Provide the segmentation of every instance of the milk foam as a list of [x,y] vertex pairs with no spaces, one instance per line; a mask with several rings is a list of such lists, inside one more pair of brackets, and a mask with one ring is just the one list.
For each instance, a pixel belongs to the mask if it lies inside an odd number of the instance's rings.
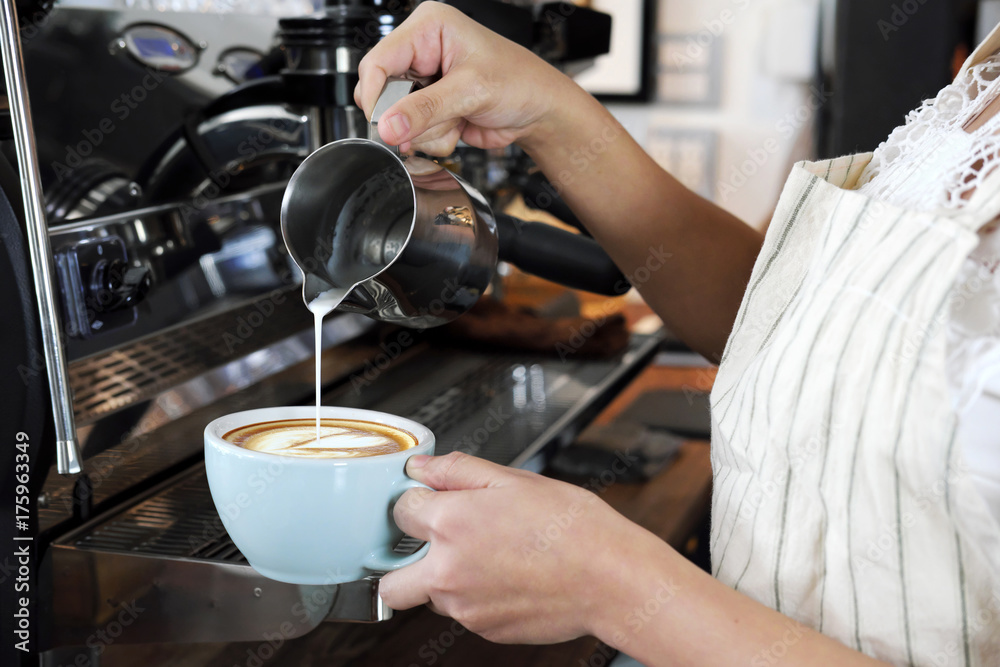
[[295,455],[303,455],[303,451],[308,451],[308,455],[340,457],[352,455],[342,450],[354,450],[375,447],[391,447],[397,445],[393,439],[382,434],[360,432],[350,429],[338,427],[320,427],[320,441],[316,442],[316,431],[314,425],[297,428],[285,429],[279,432],[265,432],[250,438],[244,447],[258,451],[280,454]]
[[413,447],[418,443],[413,435],[405,431],[369,422],[341,420],[324,420],[319,431],[320,438],[317,442],[316,424],[311,420],[288,420],[250,425],[225,434],[224,439],[246,449],[278,455],[305,458],[354,458],[392,453]]

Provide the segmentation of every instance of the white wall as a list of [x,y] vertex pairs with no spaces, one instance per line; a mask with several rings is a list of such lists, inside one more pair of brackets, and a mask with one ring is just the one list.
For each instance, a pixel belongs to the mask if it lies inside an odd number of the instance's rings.
[[[676,53],[703,54],[703,50],[719,53],[721,84],[718,105],[700,106],[670,102],[672,80],[661,80],[658,85],[658,101],[650,105],[608,105],[630,132],[662,163],[682,180],[696,186],[701,178],[696,171],[706,160],[698,154],[697,141],[715,138],[715,145],[704,147],[715,167],[711,182],[702,181],[700,191],[745,221],[759,227],[767,221],[793,162],[810,157],[815,105],[824,92],[814,88],[811,80],[816,60],[820,0],[661,0],[657,28],[661,43],[670,34],[681,48],[668,53],[660,49],[661,67],[686,67],[685,60]],[[697,140],[680,158],[671,138],[676,132],[692,131]]]

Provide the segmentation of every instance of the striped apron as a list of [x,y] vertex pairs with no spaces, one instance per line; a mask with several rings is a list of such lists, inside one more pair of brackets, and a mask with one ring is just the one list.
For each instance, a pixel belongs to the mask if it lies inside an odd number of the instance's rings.
[[990,174],[964,209],[938,214],[912,212],[873,200],[852,190],[871,154],[796,165],[784,190],[730,337],[712,394],[714,488],[711,544],[714,575],[723,583],[859,651],[896,664],[1000,666],[1000,529],[963,467],[945,365],[945,332],[960,266],[977,243],[976,231],[1000,210],[1000,173]]

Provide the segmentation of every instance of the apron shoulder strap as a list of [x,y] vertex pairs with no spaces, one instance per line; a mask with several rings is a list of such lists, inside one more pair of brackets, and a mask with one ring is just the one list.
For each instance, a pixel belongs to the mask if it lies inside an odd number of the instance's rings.
[[998,24],[984,40],[973,52],[965,62],[962,67],[959,76],[988,57],[1000,51],[1000,24]]

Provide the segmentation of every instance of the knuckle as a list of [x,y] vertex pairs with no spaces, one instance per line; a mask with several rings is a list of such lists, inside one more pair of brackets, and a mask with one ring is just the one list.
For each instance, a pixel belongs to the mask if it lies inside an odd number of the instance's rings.
[[393,519],[397,525],[404,525],[412,512],[407,506],[404,495],[394,506],[392,510]]
[[416,111],[420,117],[429,122],[437,116],[442,107],[440,99],[436,96],[425,92],[414,96],[413,104]]
[[426,494],[417,489],[410,489],[403,494],[393,507],[393,516],[397,523],[401,522],[405,522],[423,508],[427,501]]
[[437,507],[436,510],[428,513],[425,519],[426,525],[432,536],[445,536],[450,534],[450,529],[452,522],[448,513],[443,511]]
[[431,17],[436,16],[442,16],[447,14],[446,5],[440,2],[421,2],[411,15],[427,16]]
[[379,62],[380,58],[377,45],[362,59],[358,65],[358,73],[359,81],[367,81],[375,79],[380,76],[387,76]]
[[439,557],[428,571],[427,576],[426,585],[432,599],[440,599],[444,596],[448,595],[454,587],[454,579],[453,572],[450,566],[447,558]]
[[403,494],[397,504],[398,507],[407,512],[413,512],[420,508],[424,503],[423,495],[416,489],[410,489]]
[[371,55],[370,52],[366,57],[362,58],[358,65],[358,72],[359,78],[364,79],[371,73],[373,66]]
[[463,452],[459,451],[453,451],[441,458],[446,461],[458,461],[463,460],[469,457],[469,455]]
[[438,477],[442,479],[446,479],[457,469],[456,466],[465,465],[465,462],[470,456],[462,452],[454,451],[440,458],[439,461]]
[[473,633],[480,634],[488,630],[489,626],[484,612],[477,605],[460,603],[455,605],[453,617],[464,627]]
[[411,144],[412,149],[434,156],[445,156],[453,152],[448,149],[448,143],[436,139],[427,141],[415,141]]
[[494,90],[476,73],[467,69],[455,70],[461,79],[463,94],[457,97],[454,103],[457,115],[464,116],[495,105]]

